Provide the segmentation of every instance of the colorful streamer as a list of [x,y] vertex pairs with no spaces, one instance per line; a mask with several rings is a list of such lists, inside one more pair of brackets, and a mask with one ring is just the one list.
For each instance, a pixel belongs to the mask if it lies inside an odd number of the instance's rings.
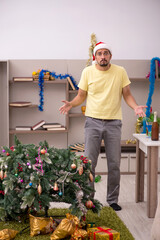
[[43,111],[44,99],[44,73],[49,72],[50,75],[56,79],[60,78],[61,79],[67,79],[65,78],[70,77],[71,80],[76,90],[78,90],[78,86],[77,86],[76,82],[72,76],[68,74],[63,75],[61,74],[57,75],[55,72],[51,72],[47,70],[43,70],[43,68],[39,73],[39,89],[40,103],[38,107],[40,111]]
[[[152,97],[154,92],[155,82],[155,68],[156,70],[155,63],[156,59],[157,60],[159,64],[160,62],[160,58],[156,57],[151,59],[150,67],[149,82],[150,82],[149,89],[148,99],[146,105],[147,105],[146,112],[146,117],[149,117],[150,115],[150,110],[152,101]],[[143,133],[147,132],[146,131],[146,121],[147,120],[143,119]]]

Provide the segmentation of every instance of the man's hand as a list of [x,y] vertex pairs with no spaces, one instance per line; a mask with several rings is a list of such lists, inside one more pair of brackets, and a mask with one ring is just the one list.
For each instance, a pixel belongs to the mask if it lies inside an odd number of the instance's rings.
[[147,108],[147,106],[140,105],[140,106],[135,107],[134,111],[136,112],[134,113],[140,117],[145,117],[146,115],[144,111],[143,112],[143,108]]
[[72,107],[73,106],[69,103],[71,102],[65,101],[61,101],[65,104],[59,108],[60,113],[65,114],[69,113],[68,112]]

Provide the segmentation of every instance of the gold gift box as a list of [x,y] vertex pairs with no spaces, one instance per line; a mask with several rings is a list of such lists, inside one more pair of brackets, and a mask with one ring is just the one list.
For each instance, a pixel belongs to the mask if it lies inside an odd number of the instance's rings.
[[101,226],[103,227],[88,228],[87,230],[89,239],[92,240],[120,240],[120,233],[112,229],[105,226]]

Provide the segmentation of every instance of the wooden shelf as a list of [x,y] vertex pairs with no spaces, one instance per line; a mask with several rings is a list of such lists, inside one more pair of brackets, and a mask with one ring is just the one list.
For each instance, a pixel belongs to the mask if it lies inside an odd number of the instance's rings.
[[[45,85],[46,84],[62,84],[67,83],[67,80],[63,79],[64,80],[46,80],[48,81],[44,80]],[[35,80],[31,81],[16,81],[10,80],[9,82],[10,84],[21,83],[28,83],[26,84],[31,83],[38,84],[38,81]]]
[[[121,140],[121,152],[134,152],[135,154],[136,150],[136,144],[131,142],[129,143],[125,143],[128,141],[126,140]],[[101,152],[104,152],[104,142],[102,139],[101,148]]]
[[38,105],[36,104],[31,104],[33,105],[25,106],[8,106],[11,108],[38,108]]
[[84,113],[71,113],[70,112],[69,117],[83,117],[86,116],[82,114]]
[[131,82],[137,82],[140,81],[138,82],[143,81],[149,81],[149,79],[147,78],[129,78]]
[[71,94],[75,94],[78,93],[78,90],[69,90],[70,95]]
[[28,130],[30,131],[26,130],[20,130],[10,129],[9,132],[9,134],[28,134],[26,133],[30,134],[34,134],[41,133],[45,134],[54,133],[66,133],[69,131],[67,129],[63,130],[55,130],[51,131],[43,130]]
[[[131,82],[146,82],[144,81],[149,82],[149,78],[129,78]],[[160,78],[156,78],[155,81],[160,81]]]

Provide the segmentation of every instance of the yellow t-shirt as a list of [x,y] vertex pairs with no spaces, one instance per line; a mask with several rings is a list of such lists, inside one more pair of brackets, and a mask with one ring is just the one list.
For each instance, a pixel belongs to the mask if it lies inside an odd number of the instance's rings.
[[106,71],[101,71],[96,68],[95,64],[93,65],[85,68],[82,73],[80,81],[78,85],[81,90],[87,91],[87,98],[85,115],[91,117],[101,119],[122,119],[121,101],[122,95],[122,89],[126,86],[130,84],[130,81],[126,72],[124,68],[123,67],[112,64],[111,64],[110,68]]

